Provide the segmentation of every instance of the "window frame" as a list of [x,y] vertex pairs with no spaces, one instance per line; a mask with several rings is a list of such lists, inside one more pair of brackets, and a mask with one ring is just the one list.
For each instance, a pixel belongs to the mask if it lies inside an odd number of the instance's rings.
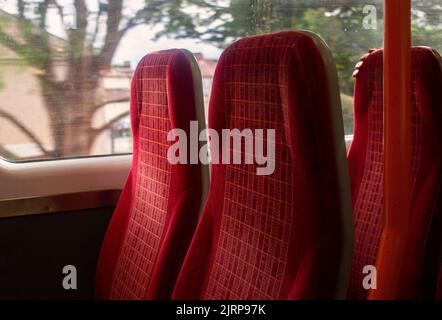
[[89,192],[108,190],[121,190],[127,177],[131,166],[132,154],[123,154],[125,155],[92,156],[77,158],[66,158],[34,161],[18,162],[13,162],[0,158],[0,202],[10,200],[35,198]]

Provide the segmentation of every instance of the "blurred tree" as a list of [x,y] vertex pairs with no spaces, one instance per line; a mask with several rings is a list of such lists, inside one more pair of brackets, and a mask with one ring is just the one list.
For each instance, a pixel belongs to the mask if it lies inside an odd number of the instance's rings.
[[[54,150],[47,150],[35,135],[21,124],[19,120],[4,111],[0,111],[0,116],[8,120],[25,134],[41,150],[45,157],[81,156],[88,155],[97,136],[104,131],[110,129],[112,123],[128,116],[128,111],[99,128],[92,128],[93,114],[110,102],[128,101],[129,97],[105,102],[100,92],[100,80],[105,72],[110,69],[111,62],[119,43],[128,30],[147,21],[154,16],[167,1],[147,1],[143,8],[127,17],[123,16],[123,0],[98,1],[98,11],[92,13],[85,0],[73,0],[69,10],[55,0],[16,0],[18,16],[13,25],[4,21],[0,21],[0,43],[18,54],[31,66],[39,71],[37,76],[42,89],[45,105],[49,116],[54,144]],[[51,38],[46,30],[49,9],[56,9],[66,36],[65,48],[60,53],[60,48],[51,44]],[[61,79],[57,78],[56,67],[61,57],[66,69],[66,75]],[[10,19],[12,16],[3,15],[2,19]]]

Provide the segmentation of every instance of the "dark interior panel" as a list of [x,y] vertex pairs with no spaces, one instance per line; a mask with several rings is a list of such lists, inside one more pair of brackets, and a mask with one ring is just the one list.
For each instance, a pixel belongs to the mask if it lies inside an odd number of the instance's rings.
[[[102,240],[113,211],[114,207],[105,208],[17,217],[0,219],[0,299],[93,299],[95,269]],[[77,268],[77,290],[67,290],[63,288],[62,281],[65,276],[62,272],[65,265],[72,265]]]

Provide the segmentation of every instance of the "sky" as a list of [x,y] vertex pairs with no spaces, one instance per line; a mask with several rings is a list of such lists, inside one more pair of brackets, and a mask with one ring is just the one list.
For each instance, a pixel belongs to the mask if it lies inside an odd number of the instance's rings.
[[[130,61],[133,68],[143,56],[148,53],[154,51],[172,48],[186,48],[193,52],[202,52],[206,58],[218,58],[222,51],[214,46],[209,44],[203,43],[197,39],[171,39],[163,37],[155,41],[153,39],[157,31],[161,30],[162,26],[158,25],[153,27],[146,25],[141,25],[129,30],[121,41],[113,59],[113,64],[121,64],[126,61]],[[67,38],[57,11],[55,8],[48,10],[47,25],[47,31],[62,38]],[[144,5],[144,0],[125,0],[123,14],[126,16],[131,16]],[[59,5],[63,6],[65,15],[65,23],[69,23],[74,20],[70,14],[75,11],[71,9],[72,4],[72,0],[58,0]],[[0,0],[0,9],[12,14],[17,14],[17,9],[16,0]],[[98,1],[94,0],[87,0],[88,9],[92,12],[98,12]],[[32,9],[31,7],[27,16],[32,16]],[[93,14],[90,19],[94,19]],[[93,29],[93,24],[90,25]]]
[[185,48],[195,53],[198,52],[202,52],[206,58],[218,58],[221,53],[221,50],[211,45],[206,44],[194,39],[170,39],[163,37],[156,41],[151,40],[155,34],[155,29],[160,30],[162,26],[157,26],[153,28],[143,25],[135,28],[128,32],[126,36],[122,40],[112,62],[119,63],[126,61],[131,60],[132,66],[144,56],[147,52],[173,48]]

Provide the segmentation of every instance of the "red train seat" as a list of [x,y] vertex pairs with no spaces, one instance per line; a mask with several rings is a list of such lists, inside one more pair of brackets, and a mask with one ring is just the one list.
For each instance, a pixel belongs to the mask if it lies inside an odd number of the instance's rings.
[[[269,175],[256,175],[257,164],[211,164],[211,184],[207,202],[173,293],[173,299],[304,299],[345,297],[348,276],[350,271],[352,236],[351,208],[342,117],[336,73],[331,55],[322,41],[316,35],[300,32],[282,32],[273,34],[250,37],[237,41],[226,49],[220,59],[215,73],[209,111],[209,127],[219,132],[223,129],[275,129],[275,139],[271,141],[264,135],[265,144],[275,143],[274,173]],[[223,147],[211,152],[230,155],[238,151],[245,158],[245,148]]]
[[149,54],[144,57],[137,67],[132,80],[130,113],[133,137],[133,158],[131,170],[103,242],[96,273],[96,298],[101,299],[166,299],[170,297],[176,279],[196,226],[207,177],[206,169],[198,164],[170,164],[167,158],[167,149],[173,142],[167,141],[167,134],[173,128],[183,129],[189,134],[190,121],[199,121],[200,127],[204,126],[204,114],[196,109],[204,110],[201,91],[201,78],[196,62],[191,54],[184,50],[173,49]]
[[[411,227],[407,236],[408,254],[401,270],[401,281],[398,298],[434,298],[441,230],[442,199],[440,190],[442,178],[442,72],[438,56],[431,48],[415,47],[412,51],[412,150],[411,173],[412,196],[411,203]],[[355,91],[355,125],[354,138],[348,154],[355,229],[355,248],[350,285],[348,295],[349,299],[367,299],[368,291],[364,289],[362,283],[365,275],[362,271],[365,265],[375,265],[383,223],[383,165],[384,161],[383,144],[383,50],[375,50],[364,56],[357,65]]]

